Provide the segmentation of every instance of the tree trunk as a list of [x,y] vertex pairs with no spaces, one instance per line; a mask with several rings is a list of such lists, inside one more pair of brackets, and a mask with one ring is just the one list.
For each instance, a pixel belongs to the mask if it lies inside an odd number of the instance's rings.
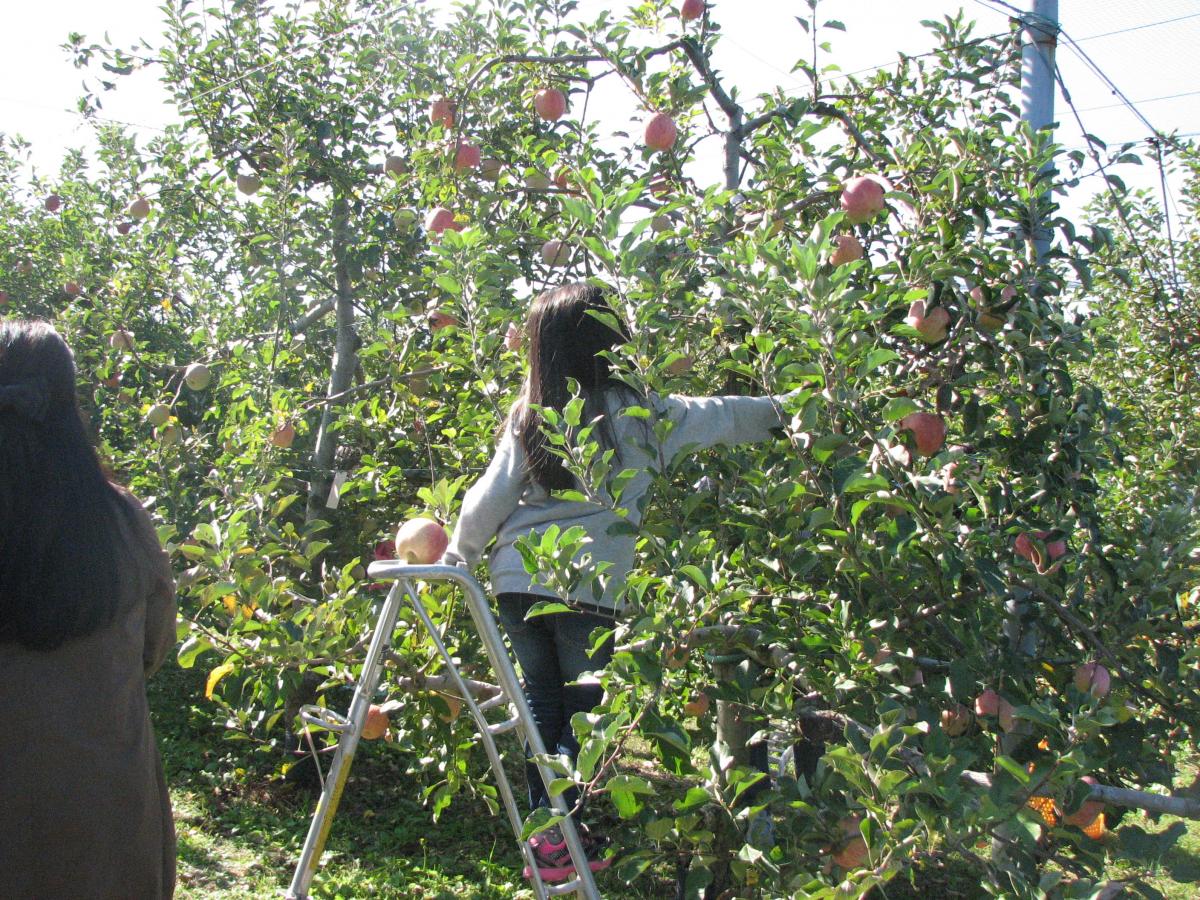
[[[335,267],[335,283],[336,341],[327,396],[337,395],[350,388],[357,366],[358,337],[355,328],[355,313],[348,261],[349,245],[349,206],[345,197],[339,194],[333,202],[333,240],[332,249]],[[323,406],[321,422],[318,430],[312,458],[312,469],[306,513],[306,525],[324,517],[333,478],[333,468],[339,439],[333,427],[338,405],[328,403]]]

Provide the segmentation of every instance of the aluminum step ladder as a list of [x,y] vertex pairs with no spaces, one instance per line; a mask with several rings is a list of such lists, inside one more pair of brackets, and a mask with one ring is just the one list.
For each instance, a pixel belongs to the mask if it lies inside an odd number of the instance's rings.
[[[367,568],[371,579],[394,581],[381,610],[347,717],[322,708],[309,706],[300,711],[305,724],[336,732],[341,736],[293,877],[285,896],[289,900],[309,900],[309,890],[328,836],[381,674],[385,653],[391,642],[402,602],[407,599],[430,635],[481,735],[512,830],[531,873],[531,883],[536,897],[541,900],[576,892],[580,900],[601,900],[580,836],[561,794],[551,798],[555,811],[563,816],[560,825],[576,874],[563,883],[547,884],[541,878],[528,842],[520,839],[523,823],[494,738],[515,729],[537,756],[547,753],[482,587],[466,569],[447,565],[410,565],[400,561],[376,561]],[[499,684],[502,693],[481,703],[477,702],[454,663],[417,593],[416,581],[444,581],[459,585],[464,590],[469,610]],[[490,724],[484,714],[496,707],[507,707],[510,718]],[[557,775],[539,763],[538,770],[547,788]]]

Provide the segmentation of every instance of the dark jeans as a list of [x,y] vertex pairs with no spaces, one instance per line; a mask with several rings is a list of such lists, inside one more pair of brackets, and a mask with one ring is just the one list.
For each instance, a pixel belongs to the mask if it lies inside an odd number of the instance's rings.
[[[564,754],[574,761],[580,748],[570,723],[576,712],[588,712],[601,701],[603,692],[599,684],[573,684],[582,672],[602,670],[611,661],[612,638],[589,657],[591,631],[601,627],[611,627],[612,618],[588,612],[555,613],[524,620],[532,605],[550,598],[526,593],[502,593],[497,596],[500,620],[522,671],[526,698],[548,754]],[[526,772],[531,809],[552,806],[536,765],[527,761]],[[563,794],[568,806],[573,808],[579,793],[573,789]],[[530,748],[526,745],[526,758],[531,757]]]

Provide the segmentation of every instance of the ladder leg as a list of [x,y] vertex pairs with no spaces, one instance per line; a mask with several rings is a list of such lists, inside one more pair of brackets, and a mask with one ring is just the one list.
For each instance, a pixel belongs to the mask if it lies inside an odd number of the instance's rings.
[[291,883],[285,896],[290,900],[305,900],[328,836],[366,719],[367,713],[380,676],[384,651],[389,644],[394,630],[402,597],[402,581],[397,581],[390,590],[380,614],[353,698],[346,728],[342,730],[332,764]]
[[523,856],[530,869],[535,892],[539,900],[545,900],[548,896],[527,841],[519,841],[523,824],[511,785],[503,766],[503,762],[485,716],[469,690],[438,632],[414,589],[406,581],[405,586],[412,606],[432,639],[439,654],[461,695],[476,725],[484,745],[511,827],[521,846]]
[[[493,614],[481,587],[473,577],[464,572],[455,578],[463,587],[467,595],[468,607],[501,687],[517,711],[518,718],[523,725],[529,745],[535,755],[546,756],[546,750]],[[579,897],[583,900],[601,900],[579,832],[561,794],[549,796],[554,808],[563,818],[560,826],[575,869]],[[552,770],[540,763],[536,766],[549,794],[549,786],[556,776]],[[532,866],[533,876],[537,879],[537,866]],[[515,832],[519,838],[521,828],[517,827]]]

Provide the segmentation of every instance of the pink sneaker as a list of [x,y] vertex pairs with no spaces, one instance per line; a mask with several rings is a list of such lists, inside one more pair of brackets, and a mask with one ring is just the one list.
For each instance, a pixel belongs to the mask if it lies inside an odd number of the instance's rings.
[[[561,831],[557,825],[552,827],[532,836],[529,841],[541,880],[548,882],[554,882],[566,880],[576,872]],[[592,855],[602,849],[604,842],[594,837],[583,826],[577,826],[587,854],[589,867],[592,872],[600,871],[611,865],[611,858],[593,859]],[[532,878],[531,868],[526,866],[523,873],[525,878]]]

